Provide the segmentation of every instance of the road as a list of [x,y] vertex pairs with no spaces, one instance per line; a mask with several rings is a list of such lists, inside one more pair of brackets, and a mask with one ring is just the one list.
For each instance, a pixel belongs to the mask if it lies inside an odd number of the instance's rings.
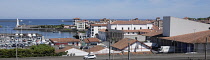
[[[166,59],[164,60],[170,60],[168,59],[173,60],[185,60],[196,59],[194,60],[204,59],[204,55],[202,54],[152,54],[150,55],[131,55],[131,60],[162,60]],[[18,58],[18,60],[84,60],[83,57],[28,57],[26,58]],[[119,55],[117,56],[111,56],[111,59],[116,60],[126,60],[128,59],[126,55]],[[107,56],[103,55],[105,56],[97,56],[97,59],[89,59],[92,60],[108,60],[108,56],[106,55]],[[0,60],[17,60],[14,58],[0,58]],[[208,60],[210,60],[210,55],[210,54],[206,56],[209,57]]]

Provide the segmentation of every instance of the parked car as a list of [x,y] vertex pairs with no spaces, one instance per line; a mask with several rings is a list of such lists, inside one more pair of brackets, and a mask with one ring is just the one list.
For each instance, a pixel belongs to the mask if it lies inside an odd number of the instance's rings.
[[84,59],[96,59],[97,58],[96,55],[88,55],[84,56]]

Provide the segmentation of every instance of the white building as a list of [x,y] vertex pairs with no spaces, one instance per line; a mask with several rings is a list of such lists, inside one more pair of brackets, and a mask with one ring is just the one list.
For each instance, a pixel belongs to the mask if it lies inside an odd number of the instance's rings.
[[56,50],[55,51],[56,53],[63,52],[67,52],[67,56],[83,56],[88,55],[88,52],[86,52],[82,50],[70,47],[71,46],[68,46],[62,49]]
[[[147,52],[151,51],[151,47],[145,44],[144,43],[137,40],[128,38],[125,38],[112,45],[111,46],[113,50],[121,51],[124,52],[128,52],[129,49],[128,49],[130,46],[130,52],[144,52],[149,51]],[[127,45],[130,44],[129,46]]]
[[124,38],[127,38],[136,39],[140,41],[145,41],[145,36],[140,35],[143,34],[144,34],[151,31],[153,26],[152,22],[151,21],[147,21],[135,20],[131,20],[129,21],[118,21],[110,22],[107,27],[108,27],[108,29],[120,30],[124,31]]
[[77,27],[77,30],[85,30],[85,23],[86,25],[85,21],[76,21],[76,23],[75,23]]
[[[210,25],[208,24],[194,21],[185,19],[172,17],[168,16],[164,16],[163,19],[163,36],[166,36],[164,37],[159,37],[159,39],[157,43],[159,44],[157,45],[166,46],[175,46],[176,49],[180,49],[178,50],[175,51],[177,52],[204,52],[206,43],[207,43],[210,43],[209,34],[210,36],[210,31],[209,29]],[[210,45],[208,44],[207,45],[207,47],[209,47]],[[207,39],[208,37],[208,41]],[[210,48],[206,48],[208,49]]]
[[164,29],[163,27],[163,35],[166,36],[170,36],[168,37],[173,36],[181,35],[185,34],[192,33],[196,32],[209,30],[210,25],[208,24],[203,23],[189,20],[178,18],[168,16],[164,16],[163,19],[163,23],[164,21],[163,25]]
[[133,20],[129,21],[118,21],[110,22],[107,27],[108,27],[108,29],[122,30],[133,30],[146,29],[152,29],[153,25],[150,21],[146,21],[136,20]]
[[80,21],[80,18],[74,18],[73,21],[73,25],[75,25],[76,27],[77,21]]
[[102,29],[106,29],[107,28],[107,24],[91,24],[90,27],[88,35],[90,37],[96,37],[96,34],[98,34],[98,31]]

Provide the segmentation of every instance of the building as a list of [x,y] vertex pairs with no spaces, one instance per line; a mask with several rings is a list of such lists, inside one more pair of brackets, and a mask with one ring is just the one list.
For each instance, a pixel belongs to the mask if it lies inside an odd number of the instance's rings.
[[84,39],[84,42],[88,45],[98,45],[100,42],[101,41],[97,38],[88,38]]
[[78,18],[74,18],[73,21],[73,25],[77,26],[76,25],[78,20],[79,21],[82,19]]
[[151,47],[145,44],[144,43],[137,40],[128,38],[125,38],[123,39],[112,45],[111,44],[112,49],[117,51],[128,52],[129,49],[128,49],[130,46],[130,52],[140,52],[151,51]]
[[81,46],[80,41],[79,39],[67,38],[50,38],[52,39],[48,39],[55,45],[70,45]]
[[85,30],[85,25],[86,25],[85,21],[76,21],[76,24],[77,30]]
[[[209,41],[210,31],[209,29],[210,25],[205,23],[198,22],[190,20],[178,18],[168,16],[164,16],[163,19],[163,37],[158,37],[159,39],[155,42],[159,44],[157,45],[164,46],[174,46],[175,48],[175,52],[204,52],[205,46],[206,43],[209,43]],[[207,47],[210,47],[210,45],[208,44]],[[206,42],[207,40],[208,42]]]
[[[89,49],[84,50],[87,52],[90,52],[90,54],[109,54],[109,48],[103,47],[98,45],[93,47]],[[110,53],[120,53],[122,52],[118,51],[110,50]]]
[[83,56],[88,55],[88,52],[86,52],[82,50],[68,46],[62,49],[55,50],[55,53],[63,52],[67,52],[67,56]]
[[163,20],[160,19],[160,17],[157,17],[155,21],[154,20],[153,24],[161,29],[162,29],[163,25]]
[[92,24],[91,23],[90,28],[88,31],[87,35],[90,37],[96,37],[96,35],[97,35],[99,30],[103,29],[107,29],[107,24]]
[[145,36],[140,35],[143,34],[144,34],[151,31],[153,28],[152,29],[153,25],[151,21],[147,21],[135,20],[131,20],[129,21],[118,21],[110,22],[107,27],[108,27],[108,29],[118,30],[122,30],[124,33],[124,38],[128,38],[135,39],[141,41],[145,41]]
[[121,30],[134,30],[147,29],[152,29],[153,24],[149,21],[133,20],[129,21],[116,21],[108,23],[107,29],[108,27],[108,29]]
[[171,36],[183,35],[184,34],[192,33],[196,32],[209,30],[210,25],[208,24],[198,22],[184,19],[178,18],[168,16],[164,16],[166,17],[163,17],[163,23],[164,21],[163,25],[164,29],[163,27],[163,35],[166,36],[170,37]]

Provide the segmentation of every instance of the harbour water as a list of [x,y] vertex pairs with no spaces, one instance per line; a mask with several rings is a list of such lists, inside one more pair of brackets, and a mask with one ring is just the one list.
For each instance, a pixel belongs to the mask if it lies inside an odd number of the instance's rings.
[[[62,22],[62,20],[67,21],[72,21],[72,19],[18,19],[23,21],[20,22],[20,25],[26,24],[27,25],[59,25],[63,24],[67,25],[71,25],[74,23],[72,22]],[[64,32],[56,33],[43,31],[35,30],[22,30],[22,33],[35,33],[42,34],[42,35],[46,37],[44,38],[73,38],[73,34],[74,36],[75,32]],[[1,27],[2,26],[4,27],[0,28],[0,33],[21,33],[21,30],[13,30],[16,25],[16,19],[0,19],[1,22],[0,23]],[[94,19],[92,20],[96,20],[98,19]]]
[[[21,20],[20,23],[20,25],[24,25],[22,24],[29,25],[60,25],[62,24],[67,25],[71,25],[74,23],[72,22],[68,22],[70,21],[74,21],[71,19],[18,19]],[[75,32],[64,32],[56,33],[43,31],[35,30],[22,30],[22,33],[35,33],[42,34],[42,35],[46,37],[44,38],[73,38],[73,34],[74,36]],[[21,33],[21,30],[13,30],[16,25],[16,19],[0,19],[0,25],[4,27],[0,28],[0,33],[14,33],[12,34],[17,33]],[[93,21],[98,21],[101,19],[88,19],[86,20]],[[130,20],[128,19],[115,19],[118,20]],[[69,21],[67,22],[61,22],[63,21]],[[144,20],[146,19],[141,19]]]

